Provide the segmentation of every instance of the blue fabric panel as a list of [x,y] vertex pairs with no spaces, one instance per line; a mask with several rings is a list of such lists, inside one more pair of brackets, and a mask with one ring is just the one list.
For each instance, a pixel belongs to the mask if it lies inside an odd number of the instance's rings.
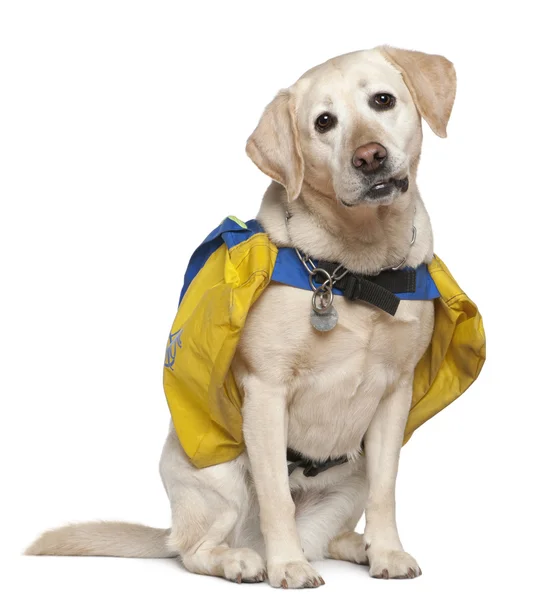
[[226,218],[219,226],[210,233],[195,251],[190,259],[184,279],[184,284],[180,294],[179,305],[194,278],[204,265],[210,256],[225,242],[229,248],[253,235],[251,231],[244,228],[230,218]]
[[[215,230],[211,232],[191,257],[185,276],[184,283],[180,296],[179,303],[180,303],[193,279],[204,265],[213,252],[217,250],[224,242],[230,249],[254,235],[264,231],[256,219],[246,222],[246,229],[230,218],[226,218]],[[279,248],[278,254],[271,280],[305,290],[310,290],[308,273],[301,263],[294,248]],[[421,264],[416,270],[416,291],[412,293],[401,293],[395,295],[402,300],[430,300],[441,296],[425,264]],[[342,295],[341,291],[334,288],[333,292],[337,295]]]

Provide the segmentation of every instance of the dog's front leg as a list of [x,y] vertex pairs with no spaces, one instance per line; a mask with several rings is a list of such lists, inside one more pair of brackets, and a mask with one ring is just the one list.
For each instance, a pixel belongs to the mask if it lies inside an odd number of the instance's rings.
[[286,389],[282,386],[262,381],[255,377],[249,377],[244,384],[245,396],[243,410],[244,436],[259,504],[261,529],[265,540],[268,576],[271,586],[289,588],[317,587],[325,582],[311,566],[304,557],[295,521],[295,506],[290,493],[286,455],[288,415],[286,401]]
[[364,445],[369,491],[365,512],[366,516],[366,525],[364,540],[370,566],[370,576],[378,578],[412,578],[421,574],[421,570],[413,557],[404,551],[398,535],[395,514],[395,485],[404,431],[411,403],[413,376],[407,376],[401,380],[397,388],[382,399],[365,436]]

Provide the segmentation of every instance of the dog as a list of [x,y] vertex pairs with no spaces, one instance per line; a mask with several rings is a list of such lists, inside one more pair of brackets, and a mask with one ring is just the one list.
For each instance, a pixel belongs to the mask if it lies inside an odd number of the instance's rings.
[[[336,298],[338,325],[324,334],[310,326],[310,291],[271,282],[250,311],[231,368],[244,400],[242,411],[245,451],[233,460],[199,470],[189,462],[172,424],[161,456],[160,474],[172,508],[172,527],[166,530],[125,523],[84,523],[46,532],[27,550],[28,554],[145,557],[179,557],[187,570],[243,583],[268,580],[273,587],[293,588],[318,587],[325,582],[310,563],[324,557],[367,565],[374,578],[415,578],[422,573],[417,561],[402,548],[395,519],[395,483],[404,431],[410,408],[414,370],[432,338],[434,306],[429,300],[401,301],[394,317],[365,303]],[[433,240],[430,220],[415,183],[422,144],[422,118],[439,137],[444,137],[455,97],[456,79],[453,65],[445,57],[387,47],[341,55],[307,71],[293,86],[280,91],[267,107],[247,143],[247,155],[272,181],[264,196],[257,219],[277,247],[295,247],[306,255],[338,263],[352,272],[370,275],[400,265],[416,267],[433,259]],[[301,469],[287,470],[287,447],[316,462],[342,456],[348,458],[310,478]],[[366,524],[363,535],[354,531],[364,512]]]

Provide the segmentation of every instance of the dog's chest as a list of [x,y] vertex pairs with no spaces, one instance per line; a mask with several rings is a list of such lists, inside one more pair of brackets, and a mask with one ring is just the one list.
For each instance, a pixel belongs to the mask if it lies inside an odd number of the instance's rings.
[[249,315],[241,343],[245,359],[255,374],[282,385],[288,406],[288,445],[311,457],[319,459],[357,453],[362,439],[380,400],[396,383],[401,373],[413,369],[428,343],[427,321],[432,317],[431,303],[415,301],[401,303],[395,318],[360,303],[352,303],[336,296],[335,305],[340,317],[337,326],[329,332],[319,333],[310,326],[311,294],[303,290],[272,284],[266,290]]

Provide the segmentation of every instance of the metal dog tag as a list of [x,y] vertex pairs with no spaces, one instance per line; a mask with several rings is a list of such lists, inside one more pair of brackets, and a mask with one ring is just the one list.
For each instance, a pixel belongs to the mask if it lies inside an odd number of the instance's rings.
[[318,331],[322,332],[326,332],[332,330],[336,325],[338,321],[338,315],[337,311],[332,304],[326,311],[327,312],[319,313],[314,310],[311,311],[310,319],[313,327]]

